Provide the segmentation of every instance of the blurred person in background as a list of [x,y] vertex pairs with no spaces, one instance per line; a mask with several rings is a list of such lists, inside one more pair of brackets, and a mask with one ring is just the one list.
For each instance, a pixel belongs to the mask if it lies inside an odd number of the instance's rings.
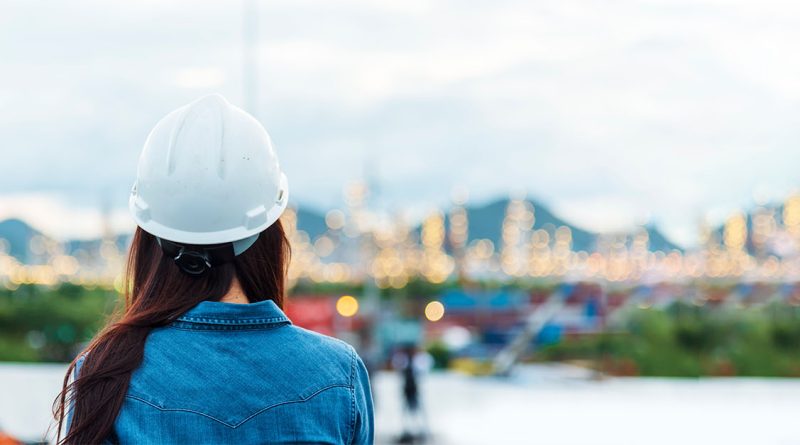
[[125,309],[119,318],[108,324],[70,366],[55,407],[59,444],[113,443],[371,443],[373,439],[373,412],[370,386],[365,366],[352,347],[341,341],[294,326],[283,312],[286,270],[291,250],[279,219],[288,202],[288,186],[266,131],[253,117],[214,94],[171,112],[156,125],[145,143],[129,205],[137,226],[129,253]]
[[403,431],[397,442],[402,443],[408,443],[425,442],[429,436],[429,430],[426,412],[422,406],[420,395],[420,376],[430,370],[433,364],[433,358],[426,352],[417,350],[416,345],[410,344],[401,348],[392,358],[392,367],[401,373],[403,401],[402,421]]
[[[380,368],[382,360],[382,357],[379,344],[374,340],[373,325],[368,324],[358,331],[359,347],[357,351],[363,362],[370,378],[371,379]],[[376,404],[374,393],[373,395],[373,405]]]

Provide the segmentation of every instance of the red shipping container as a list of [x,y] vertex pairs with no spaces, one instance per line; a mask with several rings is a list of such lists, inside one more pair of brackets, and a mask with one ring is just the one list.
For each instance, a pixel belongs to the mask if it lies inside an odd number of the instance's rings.
[[295,296],[287,299],[285,306],[285,312],[293,324],[311,330],[330,336],[334,335],[334,320],[335,312],[334,301],[329,297],[311,297]]

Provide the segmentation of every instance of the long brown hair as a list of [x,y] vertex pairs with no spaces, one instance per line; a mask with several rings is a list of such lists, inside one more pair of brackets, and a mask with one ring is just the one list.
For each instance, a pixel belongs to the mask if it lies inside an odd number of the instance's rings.
[[[167,325],[203,300],[218,300],[227,293],[235,276],[250,302],[272,299],[279,307],[283,307],[284,283],[290,250],[280,220],[261,233],[253,245],[233,261],[213,268],[201,277],[189,276],[181,271],[172,259],[164,255],[154,236],[137,227],[128,256],[124,312],[111,320],[93,340],[82,354],[84,358],[78,377],[70,383],[77,359],[69,365],[60,394],[54,402],[54,414],[58,424],[57,444],[76,444],[99,443],[108,437],[125,398],[132,372],[139,366],[143,358],[145,340],[152,329]],[[61,440],[61,433],[69,410],[72,410],[68,434]]]

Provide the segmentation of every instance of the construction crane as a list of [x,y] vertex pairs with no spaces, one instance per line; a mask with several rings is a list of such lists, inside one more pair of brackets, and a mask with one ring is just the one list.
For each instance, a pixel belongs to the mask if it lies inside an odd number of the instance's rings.
[[523,328],[512,341],[495,356],[492,365],[492,374],[497,375],[505,376],[509,375],[513,367],[517,362],[521,356],[528,348],[531,342],[552,319],[563,309],[566,304],[566,293],[563,287],[559,287],[549,298],[546,302],[535,308],[527,317]]

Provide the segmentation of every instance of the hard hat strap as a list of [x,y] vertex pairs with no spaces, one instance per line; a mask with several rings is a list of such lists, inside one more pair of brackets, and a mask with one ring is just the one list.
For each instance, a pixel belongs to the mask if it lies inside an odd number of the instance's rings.
[[197,276],[203,275],[212,267],[233,261],[235,256],[233,243],[225,243],[209,245],[196,245],[179,243],[156,237],[165,255],[173,259],[178,267],[184,272],[190,275]]

